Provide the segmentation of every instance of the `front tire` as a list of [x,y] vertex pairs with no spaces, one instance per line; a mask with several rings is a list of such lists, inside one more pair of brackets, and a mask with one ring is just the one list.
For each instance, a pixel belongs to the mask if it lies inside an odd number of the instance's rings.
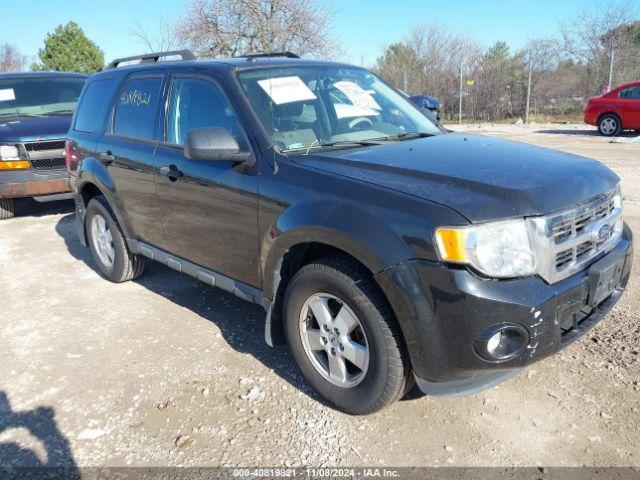
[[360,415],[373,413],[389,405],[401,397],[412,384],[411,370],[400,330],[386,299],[367,271],[343,257],[329,257],[305,266],[293,277],[285,294],[285,330],[292,354],[305,379],[325,400],[336,408],[347,413]]
[[12,218],[15,216],[15,206],[13,198],[0,198],[0,220],[4,220]]
[[608,114],[603,116],[599,119],[598,126],[599,133],[605,136],[616,136],[620,134],[622,130],[622,126],[620,118],[614,114]]
[[115,283],[119,283],[137,278],[142,274],[146,265],[146,258],[131,253],[126,243],[125,239],[106,199],[102,195],[92,199],[87,206],[85,221],[88,243],[94,260],[102,276]]

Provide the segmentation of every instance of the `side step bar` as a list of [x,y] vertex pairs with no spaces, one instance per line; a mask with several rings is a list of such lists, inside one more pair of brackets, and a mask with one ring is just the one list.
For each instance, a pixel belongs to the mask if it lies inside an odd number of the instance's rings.
[[152,260],[160,262],[177,271],[191,276],[211,286],[220,288],[244,300],[258,304],[266,308],[268,302],[263,298],[262,291],[254,287],[238,281],[214,271],[170,254],[165,251],[141,241],[135,240],[128,240],[127,243],[132,253],[142,255]]

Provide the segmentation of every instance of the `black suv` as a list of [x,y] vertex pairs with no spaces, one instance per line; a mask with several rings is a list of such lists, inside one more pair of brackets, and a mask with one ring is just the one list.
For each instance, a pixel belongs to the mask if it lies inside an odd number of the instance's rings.
[[71,198],[65,161],[65,140],[76,104],[86,79],[86,75],[57,72],[10,73],[0,74],[0,221],[14,216],[14,198],[32,197],[40,201],[47,201]]
[[[365,69],[342,64],[299,59],[290,54],[245,57],[213,61],[195,61],[187,51],[141,56],[138,65],[121,66],[125,58],[87,81],[70,133],[68,150],[78,232],[105,278],[118,283],[140,276],[148,258],[263,306],[267,310],[265,337],[270,346],[286,341],[305,379],[333,406],[356,415],[374,412],[401,397],[416,381],[423,392],[436,395],[456,395],[473,392],[507,379],[531,363],[551,355],[592,328],[618,300],[629,278],[632,255],[631,233],[623,221],[619,178],[600,162],[547,149],[485,137],[444,132],[392,88]],[[165,61],[180,54],[187,59]]]

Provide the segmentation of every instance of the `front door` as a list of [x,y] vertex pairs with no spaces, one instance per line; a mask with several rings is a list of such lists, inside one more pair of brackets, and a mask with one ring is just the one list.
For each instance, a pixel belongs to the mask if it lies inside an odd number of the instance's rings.
[[251,166],[237,164],[231,161],[207,161],[187,159],[184,155],[183,146],[187,132],[192,129],[208,127],[224,127],[235,137],[243,149],[249,149],[248,142],[242,128],[221,87],[208,76],[174,74],[171,83],[164,129],[164,142],[158,146],[155,157],[156,173],[156,188],[165,234],[164,250],[227,276],[254,286],[258,286],[258,251],[257,202],[258,180],[257,171]]

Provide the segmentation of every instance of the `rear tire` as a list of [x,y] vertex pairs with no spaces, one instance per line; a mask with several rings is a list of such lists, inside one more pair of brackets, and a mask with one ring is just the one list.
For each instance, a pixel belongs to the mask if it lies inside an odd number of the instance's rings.
[[601,117],[598,122],[598,129],[599,133],[605,136],[616,136],[620,134],[622,130],[622,126],[620,118],[614,114],[608,114]]
[[12,218],[15,216],[15,207],[13,198],[0,198],[0,220],[4,220]]
[[294,275],[285,294],[285,331],[292,354],[302,374],[310,385],[331,405],[344,412],[357,415],[369,414],[384,408],[402,397],[413,384],[412,374],[400,329],[386,299],[368,272],[340,255],[319,260],[304,267]]
[[88,243],[94,260],[102,276],[116,284],[137,278],[142,274],[146,265],[146,261],[144,257],[132,254],[127,246],[124,236],[106,199],[102,196],[97,196],[90,201],[87,207],[85,221]]

